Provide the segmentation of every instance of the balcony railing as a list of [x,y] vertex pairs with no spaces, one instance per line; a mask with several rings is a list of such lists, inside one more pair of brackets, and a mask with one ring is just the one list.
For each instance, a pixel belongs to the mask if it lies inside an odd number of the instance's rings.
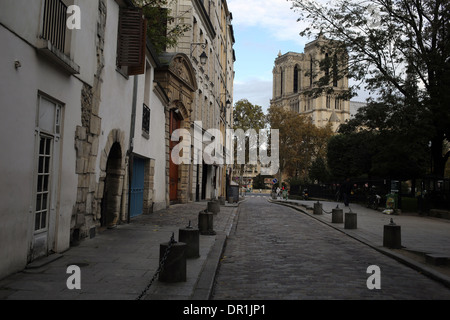
[[43,23],[42,38],[47,40],[55,47],[63,53],[65,50],[66,34],[67,6],[60,0],[45,0],[44,14],[43,19]]

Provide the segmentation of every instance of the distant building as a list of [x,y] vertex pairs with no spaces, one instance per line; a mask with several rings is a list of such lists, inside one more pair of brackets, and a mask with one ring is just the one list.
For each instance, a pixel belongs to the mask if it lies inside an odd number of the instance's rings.
[[[196,78],[197,86],[188,101],[185,112],[179,112],[179,99],[175,96],[171,98],[169,109],[171,113],[172,125],[169,129],[169,135],[177,128],[187,129],[193,137],[202,137],[206,134],[207,139],[211,139],[205,131],[209,129],[219,129],[225,140],[226,129],[232,128],[232,113],[235,53],[233,48],[235,41],[232,20],[232,14],[229,10],[226,0],[179,0],[171,3],[172,15],[176,18],[174,23],[183,23],[189,25],[191,30],[183,35],[175,47],[166,49],[171,53],[184,53],[189,60]],[[170,173],[170,199],[171,203],[206,200],[226,195],[227,176],[229,169],[224,164],[214,164],[206,163],[202,156],[203,150],[197,149],[193,143],[192,154],[198,164],[183,164],[179,166],[171,164]],[[226,149],[226,141],[222,141],[223,153],[228,155],[230,151]],[[203,149],[209,143],[203,142]],[[201,122],[202,128],[197,124]]]
[[365,106],[368,104],[364,102],[354,101],[350,101],[350,116],[353,117],[354,117],[360,108]]
[[[288,52],[282,56],[281,51],[275,61],[275,65],[273,71],[273,98],[271,101],[271,106],[278,106],[295,111],[308,116],[317,127],[324,127],[330,122],[335,132],[339,126],[350,118],[350,106],[349,101],[341,99],[337,96],[342,93],[348,90],[348,81],[347,77],[339,78],[337,73],[347,68],[347,57],[337,56],[333,49],[333,43],[319,35],[318,39],[306,44],[304,53],[300,53]],[[320,96],[316,98],[309,97],[306,93],[316,86],[315,82],[326,73],[327,71],[330,77],[329,87],[333,89],[333,93],[328,94],[324,93]],[[329,63],[329,68],[325,70],[319,66],[320,61],[324,61],[328,59]],[[329,45],[329,50],[323,50],[324,44]]]

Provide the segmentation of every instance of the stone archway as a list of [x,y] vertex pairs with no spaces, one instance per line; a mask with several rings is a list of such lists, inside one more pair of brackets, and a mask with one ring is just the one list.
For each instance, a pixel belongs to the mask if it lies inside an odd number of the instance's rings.
[[114,228],[120,220],[123,206],[123,197],[126,168],[124,148],[124,134],[119,130],[113,130],[108,137],[108,139],[104,150],[101,155],[100,164],[101,173],[100,175],[99,190],[103,191],[98,195],[101,196],[100,203],[100,209],[97,214],[97,219],[100,223],[100,227]]
[[107,162],[106,171],[106,176],[104,182],[104,190],[101,207],[101,216],[100,220],[101,226],[110,228],[115,226],[119,220],[121,204],[121,199],[123,183],[123,179],[121,165],[122,152],[119,143],[114,143],[110,151]]
[[195,99],[195,93],[198,89],[195,71],[190,61],[188,56],[182,53],[164,53],[159,56],[161,65],[155,71],[155,79],[164,89],[169,100],[169,104],[166,109],[166,130],[168,134],[166,140],[166,168],[167,172],[166,179],[166,198],[168,203],[172,203],[179,202],[184,203],[188,202],[191,190],[191,184],[192,180],[191,176],[192,172],[191,168],[192,164],[184,164],[177,166],[171,161],[171,135],[174,129],[187,129],[189,132],[191,128],[191,119],[192,105]]

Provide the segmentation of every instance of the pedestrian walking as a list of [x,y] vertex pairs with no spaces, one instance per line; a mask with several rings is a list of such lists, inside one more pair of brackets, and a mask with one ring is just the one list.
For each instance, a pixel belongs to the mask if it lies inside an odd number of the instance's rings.
[[342,184],[340,188],[340,194],[342,195],[344,203],[344,204],[347,208],[349,206],[350,196],[352,188],[352,186],[349,178],[346,178],[346,179]]
[[288,192],[287,188],[283,188],[283,194],[282,198],[286,200],[287,202],[288,198]]
[[279,187],[277,187],[276,192],[277,196],[277,200],[280,195],[280,191],[281,191]]

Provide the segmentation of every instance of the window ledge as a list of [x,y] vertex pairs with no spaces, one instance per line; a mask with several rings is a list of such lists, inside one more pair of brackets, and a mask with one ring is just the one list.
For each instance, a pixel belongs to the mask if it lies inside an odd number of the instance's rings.
[[39,39],[37,43],[37,48],[39,53],[48,58],[62,68],[71,75],[80,74],[80,67],[75,63],[67,56],[58,49],[51,44],[48,40],[43,39]]

